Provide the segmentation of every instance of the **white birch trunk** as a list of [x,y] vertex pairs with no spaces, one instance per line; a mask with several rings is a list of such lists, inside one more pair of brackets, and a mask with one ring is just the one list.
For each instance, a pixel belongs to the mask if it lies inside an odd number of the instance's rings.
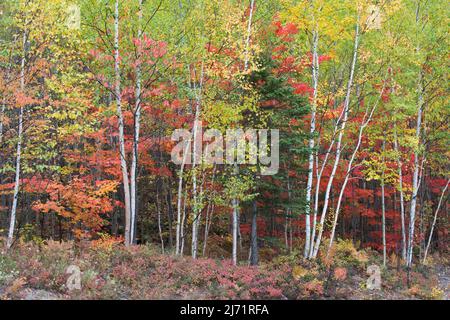
[[337,169],[339,163],[342,150],[341,149],[342,140],[345,130],[346,124],[348,119],[350,100],[351,92],[353,85],[354,74],[355,70],[358,52],[359,40],[359,15],[356,25],[354,45],[352,62],[351,67],[349,79],[347,87],[346,97],[344,103],[343,118],[342,123],[338,137],[336,148],[336,156],[331,175],[330,176],[325,194],[324,205],[321,216],[320,223],[318,231],[317,239],[314,246],[314,251],[312,254],[312,258],[316,258],[320,247],[324,226],[325,219],[328,208],[330,196],[331,189],[333,182]]
[[411,268],[412,260],[412,253],[414,245],[414,236],[415,226],[416,210],[417,200],[419,185],[419,172],[420,168],[419,161],[419,156],[420,138],[422,121],[423,109],[423,99],[422,76],[422,70],[419,75],[418,88],[418,92],[419,96],[418,101],[418,106],[416,128],[416,136],[417,145],[414,152],[414,166],[412,186],[412,193],[410,207],[410,215],[409,234],[408,238],[407,259],[407,266]]
[[[239,224],[239,199],[233,199],[232,202],[233,213],[232,214],[232,234],[233,238],[232,251],[232,257],[233,265],[237,265],[237,256],[238,238],[239,230],[238,232]],[[244,70],[244,71],[248,71],[249,57],[249,50],[251,35],[251,30],[255,0],[251,0],[249,16],[247,28],[247,35],[245,45]],[[237,162],[235,162],[234,167],[234,174],[238,175],[237,174],[239,170]]]
[[125,245],[128,246],[131,244],[131,206],[130,187],[126,157],[124,131],[124,122],[121,103],[121,85],[120,62],[119,39],[119,0],[116,0],[115,4],[114,25],[114,59],[115,81],[115,95],[117,107],[118,124],[119,132],[119,149],[124,191],[125,209]]
[[438,214],[443,201],[444,197],[449,185],[450,181],[450,179],[449,179],[446,184],[441,194],[434,216],[427,244],[424,252],[423,263],[424,265],[426,262],[427,255],[430,247],[434,229],[436,224]]
[[[21,153],[23,134],[23,118],[24,108],[25,107],[21,106],[19,111],[18,128],[18,138],[16,156],[15,182],[14,185],[13,202],[11,210],[10,221],[7,242],[7,250],[12,246],[14,237],[14,232],[16,219],[16,215],[20,185]],[[21,67],[20,72],[20,89],[23,93],[25,89],[25,73],[26,51],[27,34],[24,30],[23,34]]]
[[183,209],[181,223],[181,242],[180,255],[182,255],[184,254],[185,236],[184,228],[185,224],[186,214],[187,194],[186,191],[184,194]]
[[196,259],[198,254],[198,238],[200,218],[201,213],[200,209],[200,205],[198,202],[197,179],[197,175],[196,168],[197,164],[201,165],[202,144],[201,143],[201,133],[199,127],[201,112],[202,95],[202,91],[204,71],[204,66],[202,62],[200,79],[200,83],[197,88],[196,81],[196,77],[194,72],[194,79],[193,84],[196,97],[195,117],[193,129],[193,162],[192,166],[193,178],[193,203],[194,207],[193,209],[192,238],[191,254],[194,260]]
[[351,171],[353,170],[353,163],[355,159],[361,145],[364,130],[373,118],[373,115],[378,106],[380,100],[385,87],[385,85],[383,85],[378,99],[370,111],[367,109],[363,119],[359,130],[357,143],[349,161],[346,173],[343,184],[340,191],[339,196],[337,203],[332,229],[330,236],[330,240],[328,248],[327,257],[328,257],[332,247],[335,235],[336,228],[341,207],[344,193],[347,185],[350,178]]
[[306,204],[305,227],[305,241],[304,256],[306,259],[309,255],[311,243],[311,223],[310,219],[311,205],[311,199],[313,179],[314,161],[314,151],[315,139],[314,135],[316,130],[316,105],[318,93],[319,68],[318,49],[318,45],[319,37],[317,29],[313,33],[313,58],[312,71],[313,93],[313,99],[311,115],[309,146],[308,173],[308,178],[306,192]]
[[406,260],[406,243],[405,218],[405,205],[404,201],[403,182],[402,168],[402,164],[400,156],[399,152],[398,139],[397,134],[396,127],[394,127],[394,148],[395,150],[399,155],[397,158],[398,169],[399,181],[400,205],[401,226],[402,240],[402,257],[405,262]]
[[[335,137],[340,119],[342,118],[342,114],[341,114],[335,126],[333,136],[321,166],[320,170],[318,169],[319,165],[318,155],[315,156],[316,162],[316,176],[315,199],[314,204],[313,221],[313,225],[311,231],[310,245],[309,254],[308,258],[312,258],[314,250],[314,246],[317,226],[317,220],[319,200],[320,188],[320,184],[323,173],[334,145],[335,141]],[[319,148],[319,142],[317,146]]]
[[[340,121],[344,115],[345,110],[343,109],[338,118],[334,127],[332,138],[329,146],[325,154],[325,156],[319,171],[319,158],[317,152],[315,156],[316,168],[316,178],[315,197],[314,206],[313,221],[313,225],[311,230],[311,234],[309,254],[308,258],[310,259],[313,258],[314,249],[316,233],[317,229],[317,220],[319,200],[320,188],[321,179],[323,175],[324,170],[328,162],[329,157],[336,141],[336,135],[339,130]],[[320,143],[320,137],[317,144],[317,149],[319,149]]]
[[141,74],[141,62],[140,62],[142,51],[142,47],[141,43],[142,39],[142,0],[139,0],[138,25],[138,38],[139,42],[137,50],[138,50],[138,60],[135,71],[136,75],[135,101],[134,120],[134,134],[132,156],[132,160],[130,176],[130,187],[131,207],[130,240],[131,243],[135,243],[135,236],[137,212],[137,178],[138,156],[140,133],[141,102],[141,83],[142,79]]
[[[421,69],[419,73],[418,86],[418,106],[417,111],[416,134],[417,147],[415,148],[414,155],[414,166],[412,188],[412,193],[410,205],[410,220],[408,233],[407,259],[406,263],[408,268],[410,268],[412,264],[412,255],[414,244],[414,240],[415,222],[416,212],[417,198],[419,186],[419,156],[420,138],[422,121],[423,109],[424,102],[423,99],[423,72]],[[417,2],[415,20],[417,28],[419,24],[420,5],[420,1]],[[420,49],[419,45],[417,45],[416,52],[419,53]]]
[[[408,243],[407,264],[410,268],[412,261],[412,254],[414,243],[415,220],[417,200],[418,191],[419,183],[418,185],[419,175],[419,153],[417,149],[414,153],[414,167],[412,189],[412,193],[410,211],[410,217],[409,232]],[[417,142],[420,137],[422,114],[422,102],[419,102],[419,108],[417,118],[416,132],[416,136]],[[418,143],[417,148],[420,147]]]
[[238,232],[238,219],[239,215],[238,210],[238,203],[239,203],[237,199],[233,199],[232,202],[233,209],[232,222],[232,236],[233,240],[232,245],[232,259],[233,265],[237,265],[237,260]]

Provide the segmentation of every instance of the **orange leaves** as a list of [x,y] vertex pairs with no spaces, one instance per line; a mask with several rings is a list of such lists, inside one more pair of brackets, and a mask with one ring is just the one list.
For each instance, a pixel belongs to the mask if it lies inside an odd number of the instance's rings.
[[95,183],[97,188],[98,188],[94,193],[97,197],[101,197],[106,196],[111,193],[115,192],[119,184],[119,182],[112,180],[104,180],[100,181],[96,181]]
[[64,216],[64,211],[62,207],[57,204],[57,202],[53,201],[48,201],[44,203],[37,202],[33,207],[34,210],[37,211],[44,213],[54,212],[60,215]]
[[124,241],[123,237],[115,237],[107,235],[102,235],[101,238],[92,241],[91,244],[92,248],[97,249],[108,251],[110,251],[115,247]]
[[342,267],[337,267],[339,268],[335,268],[334,273],[334,278],[339,281],[344,281],[347,277],[347,269]]
[[323,115],[323,119],[326,120],[331,120],[338,119],[341,115],[343,111],[343,107],[345,107],[341,104],[338,108],[334,109],[328,109],[324,111]]
[[108,195],[116,190],[118,182],[106,180],[102,181],[98,181],[92,184],[89,178],[75,178],[67,184],[54,181],[50,182],[48,186],[48,200],[34,203],[33,210],[45,213],[53,212],[62,217],[67,218],[74,228],[74,234],[80,236],[85,233],[86,228],[93,232],[99,230],[104,224],[103,215],[112,211],[114,207]]
[[40,102],[32,97],[31,97],[20,91],[19,91],[15,93],[15,95],[16,105],[19,107],[24,107],[30,105],[37,104]]

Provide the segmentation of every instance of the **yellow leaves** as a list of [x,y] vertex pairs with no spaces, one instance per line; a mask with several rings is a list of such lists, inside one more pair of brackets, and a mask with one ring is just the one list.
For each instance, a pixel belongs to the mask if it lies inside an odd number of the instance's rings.
[[[249,31],[248,26],[250,17],[247,6],[238,6],[232,1],[229,0],[225,1],[208,1],[205,5],[203,12],[212,13],[201,18],[204,28],[202,34],[206,32],[208,40],[207,49],[208,50],[205,73],[214,78],[226,79],[231,81],[238,80],[243,76],[259,69],[256,59],[259,55],[261,50],[257,41],[253,41],[256,35],[256,28],[258,24],[253,20]],[[205,42],[206,34],[200,39],[200,43]]]
[[205,104],[203,112],[204,112],[204,118],[209,125],[214,128],[222,128],[224,129],[228,127],[233,123],[242,119],[239,111],[239,107],[235,105],[231,105],[225,102],[221,101],[217,101],[217,102]]
[[301,266],[294,266],[292,271],[292,275],[295,280],[299,280],[309,274],[309,270]]
[[96,185],[97,183],[98,188],[94,193],[95,196],[102,197],[107,195],[116,191],[119,184],[119,182],[110,180],[106,180],[104,181],[97,181]]
[[94,250],[100,250],[110,252],[118,245],[123,242],[123,238],[121,237],[114,237],[106,233],[100,233],[99,231],[98,235],[101,238],[91,241],[91,245]]
[[60,170],[61,175],[63,176],[67,176],[77,171],[77,168],[68,166],[63,166]]
[[[75,120],[82,115],[76,110],[71,109],[67,108],[68,109],[60,109],[48,115],[50,119],[51,118],[57,120]],[[76,128],[74,129],[78,129],[80,128]]]

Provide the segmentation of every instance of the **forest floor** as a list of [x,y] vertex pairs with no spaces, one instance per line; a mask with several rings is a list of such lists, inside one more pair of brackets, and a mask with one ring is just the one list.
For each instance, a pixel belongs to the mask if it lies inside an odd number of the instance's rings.
[[[221,299],[344,299],[348,300],[387,299],[403,300],[408,299],[450,299],[450,268],[446,257],[431,255],[428,266],[418,265],[411,270],[409,289],[407,285],[407,274],[395,256],[391,256],[386,267],[381,268],[381,289],[369,290],[367,286],[367,266],[380,264],[381,258],[377,252],[364,250],[358,252],[349,241],[339,241],[330,259],[319,258],[316,262],[304,261],[295,254],[283,256],[262,263],[257,267],[250,267],[246,265],[232,266],[230,260],[204,259],[193,260],[189,257],[177,257],[160,254],[154,246],[136,246],[128,248],[112,243],[98,243],[82,248],[70,242],[50,242],[40,245],[22,243],[9,252],[0,255],[0,299],[48,300],[73,299]],[[81,290],[69,290],[71,279],[78,274],[67,272],[70,265],[80,269]]]
[[444,299],[446,300],[450,300],[450,267],[447,265],[441,265],[436,268],[436,270],[438,277],[438,282],[439,286],[444,293]]

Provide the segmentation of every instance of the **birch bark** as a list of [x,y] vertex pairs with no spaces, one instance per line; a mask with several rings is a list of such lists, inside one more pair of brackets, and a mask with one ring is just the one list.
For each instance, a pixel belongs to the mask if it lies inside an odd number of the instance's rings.
[[114,60],[115,82],[115,94],[117,109],[119,136],[119,147],[120,159],[123,182],[125,206],[125,245],[128,246],[132,243],[130,237],[131,235],[131,206],[130,187],[127,164],[125,147],[124,128],[124,121],[122,112],[121,97],[120,51],[119,44],[119,0],[115,0],[114,28]]
[[358,54],[359,38],[360,37],[359,30],[359,16],[358,16],[355,33],[354,45],[353,54],[349,78],[346,95],[344,103],[343,117],[342,122],[337,141],[335,161],[332,170],[327,186],[325,194],[324,203],[318,231],[317,239],[314,246],[314,250],[312,254],[312,258],[316,258],[319,250],[323,233],[325,219],[328,208],[330,197],[331,188],[333,183],[334,178],[339,163],[342,150],[341,149],[342,140],[345,130],[346,124],[348,119],[350,100],[357,58]]
[[405,262],[406,260],[406,243],[405,218],[405,205],[404,201],[403,182],[402,168],[402,164],[399,151],[397,131],[395,125],[394,130],[394,147],[395,151],[398,155],[397,160],[399,180],[400,205],[401,226],[402,240],[402,257]]
[[374,113],[377,108],[385,87],[384,84],[378,99],[375,103],[371,110],[367,110],[361,124],[358,135],[358,140],[354,150],[352,154],[348,164],[346,173],[343,184],[340,191],[338,200],[330,238],[330,242],[328,248],[327,257],[329,254],[334,240],[337,223],[339,215],[344,193],[350,177],[351,172],[353,169],[353,163],[355,159],[361,145],[364,130],[373,118]]
[[141,102],[141,87],[142,77],[141,73],[142,37],[142,17],[143,15],[142,0],[138,0],[139,9],[138,10],[138,47],[137,49],[138,53],[135,71],[136,75],[135,101],[134,120],[134,131],[131,169],[130,176],[130,186],[131,208],[131,222],[130,227],[131,229],[130,242],[135,244],[135,240],[136,221],[138,208],[137,197],[137,178],[138,156],[140,133]]
[[[13,202],[11,210],[10,223],[8,232],[7,245],[7,250],[12,246],[14,237],[14,232],[16,220],[16,215],[19,193],[20,183],[21,161],[22,142],[23,136],[23,118],[24,108],[25,107],[21,106],[19,111],[18,128],[18,138],[16,156],[15,182],[14,185]],[[20,90],[24,93],[25,87],[25,74],[26,52],[27,33],[25,30],[23,33],[22,49],[22,53],[20,75]]]
[[430,231],[429,237],[427,243],[424,254],[423,262],[425,265],[427,256],[429,250],[433,234],[434,229],[436,224],[437,218],[438,213],[442,204],[444,197],[449,185],[450,181],[450,179],[449,179],[446,184],[442,192],[439,200],[438,205],[435,212],[432,224]]
[[308,178],[306,192],[306,204],[305,227],[306,236],[305,241],[304,256],[306,259],[309,255],[311,244],[311,223],[310,219],[311,203],[311,199],[313,179],[314,161],[314,153],[315,139],[314,135],[316,130],[316,105],[318,93],[319,67],[318,51],[318,47],[319,35],[317,29],[313,31],[313,58],[312,71],[313,93],[313,100],[311,108],[311,116],[310,131],[309,144],[308,173]]
[[[232,235],[233,239],[232,250],[232,257],[233,265],[237,265],[237,250],[238,244],[239,212],[239,200],[235,198],[236,199],[232,199]],[[247,28],[247,35],[245,43],[244,71],[248,71],[249,57],[249,48],[251,36],[251,30],[255,0],[251,0],[250,7],[248,23]],[[239,170],[237,162],[234,162],[234,173],[236,176]]]

